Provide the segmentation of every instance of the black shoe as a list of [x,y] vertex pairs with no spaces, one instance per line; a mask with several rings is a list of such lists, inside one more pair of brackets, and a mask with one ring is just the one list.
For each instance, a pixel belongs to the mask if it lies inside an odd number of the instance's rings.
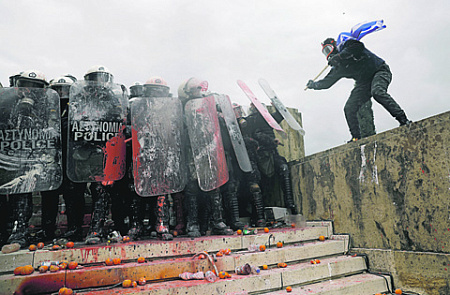
[[74,228],[69,228],[65,233],[60,236],[70,241],[82,241],[83,239],[82,232],[82,228],[78,227],[72,227]]
[[361,138],[354,137],[350,140],[346,142],[348,143],[355,142],[359,140]]
[[89,245],[93,245],[98,244],[102,242],[102,238],[101,234],[100,234],[96,232],[92,232],[88,234],[85,240],[85,244]]
[[404,126],[407,125],[407,126],[411,124],[413,122],[409,120],[407,120],[405,121],[400,122],[400,126]]

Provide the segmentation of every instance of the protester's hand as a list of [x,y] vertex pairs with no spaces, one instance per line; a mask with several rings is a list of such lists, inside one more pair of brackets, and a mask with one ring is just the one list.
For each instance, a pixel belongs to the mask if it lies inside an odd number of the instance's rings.
[[308,87],[306,88],[313,89],[315,88],[315,82],[313,80],[309,80],[306,86]]

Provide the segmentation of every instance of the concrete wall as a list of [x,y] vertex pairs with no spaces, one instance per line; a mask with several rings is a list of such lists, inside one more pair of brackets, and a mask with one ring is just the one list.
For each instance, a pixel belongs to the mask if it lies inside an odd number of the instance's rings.
[[337,147],[302,159],[292,163],[291,169],[294,191],[303,213],[307,220],[333,220],[336,233],[350,233],[355,250],[368,254],[373,270],[393,272],[395,286],[424,294],[450,294],[450,157],[450,111],[442,114],[413,123],[410,127],[404,126],[362,140]]

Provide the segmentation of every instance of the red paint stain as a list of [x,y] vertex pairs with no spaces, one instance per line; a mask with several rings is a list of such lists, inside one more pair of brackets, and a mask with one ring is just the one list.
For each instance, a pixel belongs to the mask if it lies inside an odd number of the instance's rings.
[[123,133],[125,126],[122,126],[122,130],[120,131],[118,135],[112,138],[106,142],[106,145],[103,149],[104,156],[103,161],[103,176],[96,176],[95,179],[97,181],[113,181],[121,179],[124,173],[125,167],[125,157],[126,151],[125,136]]

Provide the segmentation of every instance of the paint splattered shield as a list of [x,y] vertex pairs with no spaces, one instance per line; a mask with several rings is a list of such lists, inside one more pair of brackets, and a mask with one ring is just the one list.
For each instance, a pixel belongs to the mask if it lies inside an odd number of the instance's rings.
[[187,179],[183,137],[183,117],[181,101],[177,98],[169,97],[142,97],[135,100],[131,105],[133,156],[133,170],[135,189],[138,195],[145,197],[163,195],[182,191],[186,185]]
[[37,88],[0,88],[0,194],[13,194],[52,190],[56,189],[62,184],[62,171],[61,128],[59,96],[54,90]]
[[252,168],[245,143],[237,121],[236,116],[231,103],[230,98],[226,95],[220,95],[214,95],[216,102],[220,109],[222,115],[226,124],[227,130],[230,137],[231,143],[239,165],[242,171],[247,172],[251,172]]
[[96,182],[120,180],[125,174],[125,140],[124,131],[126,127],[126,120],[128,100],[126,87],[120,84],[91,81],[80,81],[73,84],[70,89],[69,102],[69,113],[67,167],[67,172],[69,179],[75,182]]
[[215,98],[212,95],[207,97],[194,99],[188,101],[185,106],[185,116],[193,158],[200,188],[204,191],[210,191],[219,187],[226,183],[229,178],[225,156],[216,108]]

